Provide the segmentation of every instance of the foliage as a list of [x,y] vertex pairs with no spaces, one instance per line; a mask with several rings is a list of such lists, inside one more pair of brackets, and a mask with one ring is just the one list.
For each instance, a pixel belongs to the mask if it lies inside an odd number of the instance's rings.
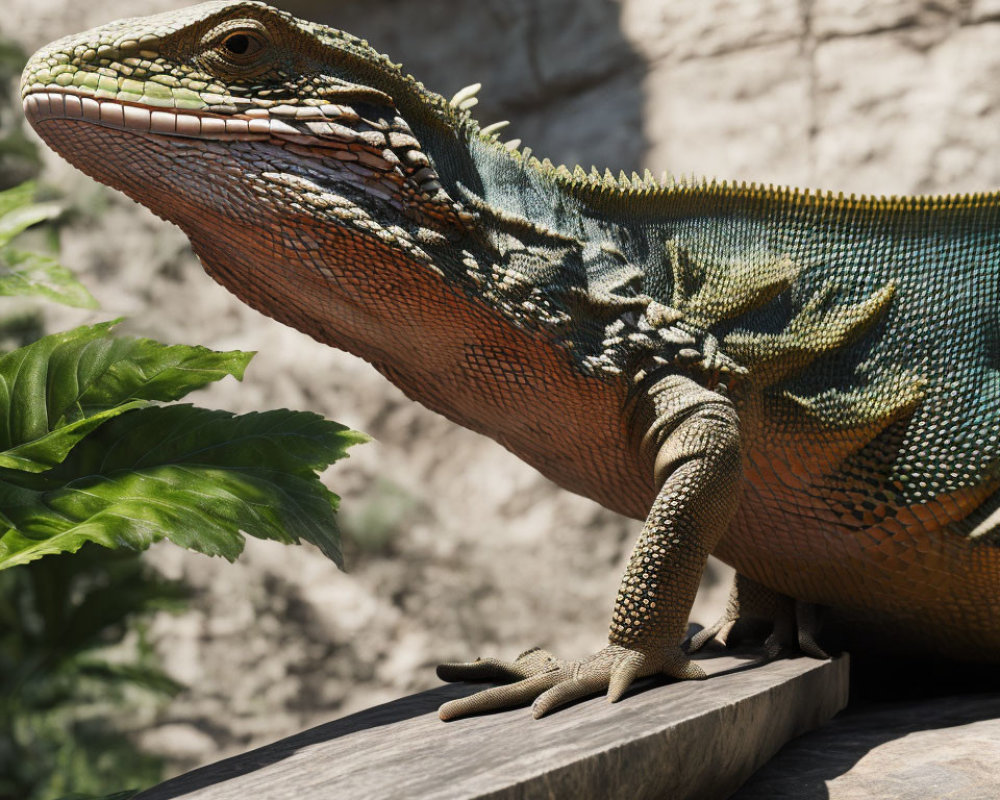
[[[281,410],[237,416],[187,405],[164,407],[155,403],[174,400],[230,374],[240,380],[253,353],[225,352],[111,335],[114,321],[52,334],[0,357],[0,571],[47,555],[78,550],[87,541],[139,550],[164,537],[190,549],[234,559],[242,550],[244,534],[286,542],[310,541],[340,564],[339,537],[335,520],[338,498],[323,485],[317,474],[367,437],[311,413]],[[33,293],[76,304],[91,302],[71,276],[52,263],[41,280],[0,272],[0,292]],[[49,208],[32,204],[30,185],[0,193],[0,257],[12,236],[52,214]]]
[[183,405],[166,408],[152,407],[120,416],[83,440],[63,462],[41,475],[0,468],[0,513],[8,529],[0,538],[0,568],[28,562],[47,554],[77,550],[87,539],[111,547],[124,546],[140,549],[165,536],[177,544],[204,553],[235,559],[243,548],[241,532],[285,542],[310,541],[339,564],[341,555],[334,515],[338,498],[324,487],[316,475],[360,436],[313,414],[283,410],[239,416]]
[[91,544],[71,558],[46,559],[26,568],[0,572],[0,800],[45,800],[74,792],[104,793],[109,778],[121,785],[147,785],[160,779],[162,760],[141,752],[118,731],[108,725],[108,717],[123,706],[134,708],[143,697],[170,697],[181,688],[160,670],[145,634],[145,622],[156,610],[181,608],[188,593],[182,583],[164,580],[129,551],[109,552]]
[[[137,553],[104,551],[92,544],[71,559],[47,559],[16,570],[0,571],[0,800],[50,800],[56,796],[84,798],[77,791],[105,793],[107,784],[145,786],[162,778],[162,760],[140,751],[113,721],[135,712],[138,695],[161,698],[174,693],[178,686],[158,670],[144,636],[145,620],[154,609],[181,606],[186,589],[179,583],[165,581],[141,563]],[[51,257],[13,249],[11,239],[34,222],[52,218],[58,210],[54,204],[32,204],[33,186],[23,185],[0,195],[4,212],[0,248],[0,295],[32,294],[87,308],[95,304],[89,293]],[[19,49],[0,39],[0,116],[0,170],[0,190],[36,174],[40,163],[33,144],[23,134],[21,116],[8,105],[8,90],[25,62]],[[43,334],[40,314],[32,309],[20,308],[0,320],[0,350],[29,343]],[[128,800],[134,790],[103,798],[107,800]],[[105,653],[110,645],[119,651],[113,661]]]
[[96,301],[68,270],[51,257],[43,254],[16,250],[9,244],[17,235],[33,225],[56,216],[60,209],[55,203],[36,204],[32,202],[35,192],[35,185],[31,182],[0,192],[0,296],[23,295],[35,295],[76,307],[96,308]]
[[[162,778],[162,760],[139,750],[121,728],[121,722],[152,697],[169,698],[181,688],[159,669],[144,630],[153,612],[183,604],[184,586],[161,578],[134,553],[163,538],[197,551],[233,559],[242,551],[244,533],[285,542],[310,541],[340,564],[339,536],[335,520],[338,498],[321,483],[317,474],[367,437],[310,413],[281,410],[240,415],[182,404],[163,405],[229,375],[241,379],[253,353],[224,352],[113,335],[114,321],[45,336],[0,355],[0,800],[51,800],[56,797],[128,800],[133,790],[107,795],[110,786],[146,786]],[[11,243],[20,232],[59,213],[55,205],[33,203],[34,187],[28,184],[0,192],[0,295],[32,295],[90,309],[96,304],[88,292],[51,257],[15,250]],[[7,339],[29,337],[38,321],[23,314],[0,324]],[[73,558],[45,558],[41,556],[73,552]]]

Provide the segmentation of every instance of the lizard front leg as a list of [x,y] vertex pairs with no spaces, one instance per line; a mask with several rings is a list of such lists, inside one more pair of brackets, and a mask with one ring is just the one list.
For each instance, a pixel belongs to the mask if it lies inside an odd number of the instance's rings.
[[681,649],[689,614],[707,558],[736,511],[742,476],[739,419],[730,401],[681,376],[666,376],[648,392],[655,418],[642,443],[654,452],[654,477],[660,488],[630,558],[615,604],[607,647],[588,658],[574,661],[558,659],[539,649],[528,651],[512,662],[484,658],[470,663],[440,665],[437,673],[444,681],[497,680],[515,681],[443,705],[438,713],[444,720],[533,702],[533,715],[537,718],[562,705],[606,689],[609,700],[617,701],[636,678],[662,673],[678,678],[704,678],[705,674]]

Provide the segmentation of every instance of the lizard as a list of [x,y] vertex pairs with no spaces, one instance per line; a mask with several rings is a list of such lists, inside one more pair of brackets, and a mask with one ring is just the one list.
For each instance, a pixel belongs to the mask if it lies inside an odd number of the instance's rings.
[[[321,341],[364,358],[413,400],[495,440],[561,486],[644,523],[613,604],[608,645],[585,659],[562,659],[535,647],[512,661],[490,658],[439,666],[440,678],[501,683],[440,707],[442,719],[530,704],[535,717],[600,691],[617,702],[637,678],[658,674],[685,680],[705,677],[689,653],[715,636],[724,642],[739,622],[770,624],[769,655],[797,648],[819,658],[817,607],[856,645],[925,658],[931,654],[986,663],[1000,660],[1000,195],[867,197],[704,179],[676,180],[555,166],[473,118],[476,85],[448,100],[426,88],[362,39],[248,0],[218,0],[178,11],[116,22],[51,43],[28,60],[20,87],[25,115],[44,142],[72,164],[182,228],[209,274],[252,307]],[[735,567],[738,574],[726,613],[685,647],[686,621],[710,553]]]

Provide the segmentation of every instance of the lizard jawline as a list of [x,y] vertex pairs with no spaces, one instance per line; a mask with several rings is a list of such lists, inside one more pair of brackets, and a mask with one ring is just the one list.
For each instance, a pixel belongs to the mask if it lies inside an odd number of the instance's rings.
[[416,174],[386,160],[385,151],[356,141],[344,141],[311,135],[289,125],[278,117],[239,114],[228,116],[91,96],[71,91],[34,90],[23,96],[24,115],[33,128],[49,120],[76,120],[140,135],[159,135],[189,139],[224,142],[270,141],[289,150],[309,157],[341,162],[350,182],[383,178],[398,184],[405,194],[434,193],[440,186],[436,172],[425,167]]

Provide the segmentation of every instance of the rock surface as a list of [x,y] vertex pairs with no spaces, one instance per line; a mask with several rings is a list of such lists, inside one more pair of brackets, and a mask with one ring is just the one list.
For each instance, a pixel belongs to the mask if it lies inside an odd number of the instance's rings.
[[[328,483],[344,497],[343,528],[352,539],[346,576],[314,551],[252,541],[236,566],[160,546],[149,555],[165,572],[192,582],[198,595],[189,615],[159,618],[152,632],[169,670],[191,689],[166,710],[135,720],[150,746],[167,750],[178,770],[221,758],[329,718],[435,685],[433,663],[480,654],[512,655],[535,643],[570,656],[602,645],[620,571],[639,526],[552,486],[500,448],[417,407],[361,362],[320,345],[243,307],[204,275],[179,232],[49,157],[45,180],[65,190],[78,216],[63,234],[64,262],[77,270],[103,304],[102,318],[127,315],[127,331],[169,340],[260,351],[243,385],[219,385],[198,402],[242,411],[280,406],[308,408],[371,433],[378,439],[332,470]],[[690,4],[663,0],[485,0],[479,3],[346,0],[333,4],[301,0],[283,4],[295,12],[364,35],[442,95],[482,79],[480,120],[512,119],[509,133],[555,161],[722,177],[876,193],[975,191],[1000,187],[1000,4],[995,0],[708,0]],[[29,49],[122,14],[112,0],[9,0],[0,23],[0,31]],[[185,4],[186,0],[145,0],[129,10],[148,14]],[[693,617],[706,624],[715,613],[709,600]],[[53,327],[81,321],[58,311]],[[716,605],[726,592],[714,569]]]
[[731,800],[868,800],[872,798],[890,798],[894,800],[932,800],[950,798],[965,800],[994,800],[1000,796],[1000,777],[995,766],[1000,746],[1000,694],[949,697],[872,707],[844,714],[821,728],[789,744],[734,795]]

